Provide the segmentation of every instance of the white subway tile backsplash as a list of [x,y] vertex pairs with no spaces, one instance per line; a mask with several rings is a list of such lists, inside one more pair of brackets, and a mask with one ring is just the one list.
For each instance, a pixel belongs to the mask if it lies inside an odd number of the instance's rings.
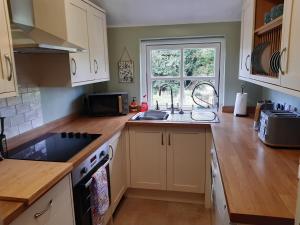
[[30,86],[30,87],[23,85],[19,85],[19,92],[20,96],[3,99],[0,99],[0,116],[5,117],[5,133],[8,139],[9,138],[16,136],[32,129],[43,125],[43,117],[42,112],[40,91],[38,87],[34,87]]
[[0,108],[6,107],[7,106],[7,102],[6,99],[0,99]]
[[22,103],[22,101],[21,97],[17,96],[18,97],[13,97],[7,98],[7,105],[10,106],[14,106],[18,104]]
[[35,101],[35,97],[33,93],[26,93],[22,94],[22,99],[23,103],[33,103]]
[[30,104],[26,103],[28,104],[22,104],[16,105],[17,114],[19,114],[27,112],[31,110]]
[[0,109],[0,113],[1,117],[11,117],[16,115],[17,113],[16,114],[16,110],[15,106],[7,106],[9,107],[2,108]]
[[19,133],[21,134],[32,129],[32,125],[30,120],[29,122],[26,122],[22,124],[18,125]]
[[18,115],[17,115],[13,117],[10,118],[10,122],[12,127],[20,125],[24,123],[25,122],[25,118],[24,114],[20,114]]

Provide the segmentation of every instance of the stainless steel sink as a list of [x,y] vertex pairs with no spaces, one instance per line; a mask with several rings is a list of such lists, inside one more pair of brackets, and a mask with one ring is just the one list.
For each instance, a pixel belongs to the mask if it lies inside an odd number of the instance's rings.
[[143,112],[139,113],[132,118],[132,120],[167,120],[168,116],[169,116],[168,112],[163,111],[149,110],[151,111]]
[[136,114],[131,120],[137,121],[144,120],[154,120],[161,121],[172,122],[201,123],[218,123],[219,121],[218,117],[216,113],[212,111],[201,110],[197,111],[198,110],[192,111],[184,111],[183,115],[178,112],[176,112],[173,114],[167,111],[159,111],[151,110],[149,111]]

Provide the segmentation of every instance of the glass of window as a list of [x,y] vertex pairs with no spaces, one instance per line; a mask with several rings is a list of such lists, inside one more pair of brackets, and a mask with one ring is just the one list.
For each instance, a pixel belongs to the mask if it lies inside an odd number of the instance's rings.
[[[216,104],[215,94],[214,90],[211,86],[207,85],[201,85],[197,87],[198,86],[197,85],[201,83],[201,81],[193,80],[185,80],[184,83],[184,94],[183,98],[184,106],[188,106],[189,107],[192,105],[196,106],[196,108],[210,108]],[[216,85],[214,80],[209,80],[208,83],[209,81],[212,85]],[[192,98],[192,96],[193,90],[195,89],[194,94]],[[204,84],[205,82],[206,81],[202,81]],[[195,99],[196,103],[194,101]]]
[[156,101],[158,101],[159,105],[163,107],[164,108],[167,104],[169,108],[171,105],[171,91],[169,87],[164,88],[161,93],[161,96],[159,96],[159,92],[160,88],[162,85],[167,84],[171,86],[173,91],[174,102],[174,106],[175,108],[180,101],[180,81],[174,80],[155,80],[153,81],[152,82],[152,101],[153,105],[156,105]]
[[152,76],[155,77],[179,77],[180,75],[181,59],[181,52],[180,50],[166,49],[157,49],[155,50],[151,50],[151,66]]
[[184,75],[188,77],[192,76],[201,77],[211,77],[215,76],[215,67],[216,49],[214,48],[185,48],[184,50],[183,48],[184,64]]

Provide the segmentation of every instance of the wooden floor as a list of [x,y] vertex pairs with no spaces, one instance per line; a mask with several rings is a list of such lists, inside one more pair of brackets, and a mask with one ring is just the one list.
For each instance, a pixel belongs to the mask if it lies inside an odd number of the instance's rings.
[[129,198],[125,198],[121,203],[114,216],[114,225],[210,225],[211,221],[210,210],[205,209],[204,206],[193,204],[179,203],[160,201]]

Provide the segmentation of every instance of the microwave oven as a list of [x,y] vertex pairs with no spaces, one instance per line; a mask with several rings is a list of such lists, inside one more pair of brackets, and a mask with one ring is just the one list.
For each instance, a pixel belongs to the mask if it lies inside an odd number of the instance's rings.
[[129,113],[128,94],[129,93],[123,92],[114,92],[110,93],[98,93],[90,94],[86,96],[86,102],[88,113],[89,115],[94,116],[112,116],[125,115]]

